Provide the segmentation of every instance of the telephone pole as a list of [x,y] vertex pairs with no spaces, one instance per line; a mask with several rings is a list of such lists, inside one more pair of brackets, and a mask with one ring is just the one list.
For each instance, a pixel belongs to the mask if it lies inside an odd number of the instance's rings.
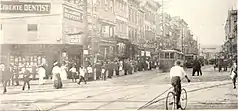
[[88,50],[88,19],[87,16],[88,14],[87,9],[88,9],[87,5],[88,7],[87,0],[83,0],[83,6],[84,4],[83,9],[83,18],[84,28],[83,43],[83,55],[82,53],[83,59],[83,66],[87,65],[85,64],[86,60],[86,57],[84,55],[84,50]]
[[163,4],[164,6],[164,0],[162,0],[162,31],[163,29],[162,34],[162,38],[164,38],[164,15],[163,12],[164,14],[163,6],[164,8]]
[[181,40],[181,46],[182,50],[181,48],[182,53],[184,53],[184,28],[182,26],[182,33],[181,37],[182,35]]

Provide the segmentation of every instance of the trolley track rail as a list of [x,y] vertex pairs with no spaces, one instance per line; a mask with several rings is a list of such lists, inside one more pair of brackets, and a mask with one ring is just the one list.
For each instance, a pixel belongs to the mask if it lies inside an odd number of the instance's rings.
[[[160,97],[174,87],[171,87],[169,88],[162,93],[157,96],[151,100],[149,101],[148,102],[137,109],[138,110],[144,109],[154,104],[155,103],[159,102],[166,99],[166,97],[162,97],[164,98],[158,99],[159,97]],[[221,83],[223,84],[219,84],[205,87],[195,89],[191,90],[188,90],[187,93],[195,92],[198,91],[208,89],[215,87],[226,85],[230,84],[232,83]],[[190,86],[197,85],[198,85],[198,84],[194,84]],[[181,87],[185,87],[187,86],[183,86]],[[199,83],[202,84],[204,83]],[[158,100],[156,100],[157,98]]]

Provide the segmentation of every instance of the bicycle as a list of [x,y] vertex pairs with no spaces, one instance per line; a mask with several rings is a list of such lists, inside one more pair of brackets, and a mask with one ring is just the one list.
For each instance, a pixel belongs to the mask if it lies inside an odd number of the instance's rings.
[[[177,97],[174,91],[170,91],[167,95],[166,100],[166,110],[172,110],[176,109],[176,97]],[[181,91],[180,101],[181,109],[184,110],[186,109],[187,105],[187,92],[183,87]],[[169,98],[172,97],[172,101],[169,101]]]

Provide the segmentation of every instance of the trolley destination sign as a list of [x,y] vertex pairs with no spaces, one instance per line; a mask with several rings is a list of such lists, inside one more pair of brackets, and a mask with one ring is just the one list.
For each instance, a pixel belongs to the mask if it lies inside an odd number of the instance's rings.
[[1,1],[0,4],[0,12],[3,13],[26,13],[43,14],[48,14],[50,13],[51,5],[50,3],[46,3],[32,2],[21,2],[5,1]]

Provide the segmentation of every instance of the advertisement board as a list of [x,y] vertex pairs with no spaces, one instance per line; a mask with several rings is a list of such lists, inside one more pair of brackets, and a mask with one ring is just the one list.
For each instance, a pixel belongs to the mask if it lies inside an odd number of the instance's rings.
[[71,9],[67,7],[64,7],[63,13],[65,14],[63,14],[64,18],[65,18],[69,20],[71,20],[79,22],[83,22],[83,13],[82,13],[79,11]]
[[42,14],[49,14],[51,9],[51,4],[49,3],[32,2],[23,2],[7,1],[0,1],[0,12],[3,13],[25,13]]

